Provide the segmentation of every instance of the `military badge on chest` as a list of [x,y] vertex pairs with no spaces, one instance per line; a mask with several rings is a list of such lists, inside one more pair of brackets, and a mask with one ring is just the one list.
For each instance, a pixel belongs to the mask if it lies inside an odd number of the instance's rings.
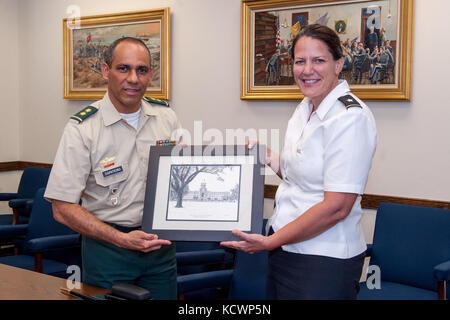
[[115,162],[115,157],[107,157],[103,159],[99,162],[103,167],[103,168],[107,168],[111,167],[115,165],[114,160]]
[[[118,165],[115,161],[115,157],[106,157],[99,162],[103,169],[101,172],[102,176],[105,178],[111,177],[124,171],[122,165]],[[118,183],[113,183],[115,184],[109,185],[109,201],[112,206],[118,206],[120,203]]]

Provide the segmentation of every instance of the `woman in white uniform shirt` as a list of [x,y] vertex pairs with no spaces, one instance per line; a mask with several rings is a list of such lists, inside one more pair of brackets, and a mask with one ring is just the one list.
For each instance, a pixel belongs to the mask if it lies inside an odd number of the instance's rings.
[[374,118],[366,105],[350,92],[347,82],[338,79],[344,60],[339,38],[335,32],[326,26],[314,24],[306,27],[298,34],[293,43],[294,78],[305,98],[298,106],[288,124],[284,146],[281,156],[268,149],[266,163],[283,179],[277,191],[275,212],[269,222],[270,231],[268,236],[233,231],[242,241],[223,242],[222,245],[252,253],[265,250],[270,250],[269,259],[267,297],[271,299],[355,299],[359,288],[359,283],[365,255],[366,246],[360,222],[362,212],[360,204],[377,141],[377,134]]

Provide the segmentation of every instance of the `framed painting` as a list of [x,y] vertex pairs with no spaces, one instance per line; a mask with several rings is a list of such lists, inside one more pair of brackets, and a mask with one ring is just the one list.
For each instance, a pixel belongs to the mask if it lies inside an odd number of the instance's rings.
[[340,78],[345,79],[349,84],[353,93],[363,100],[380,101],[409,101],[411,97],[414,0],[284,0],[272,1],[242,0],[241,7],[242,28],[241,33],[241,99],[252,100],[298,100],[304,97],[296,85],[293,74],[292,41],[304,26],[314,23],[323,24],[335,30],[341,41],[345,62]]
[[192,146],[188,147],[174,146],[151,146],[143,217],[142,230],[149,233],[157,234],[159,238],[177,241],[220,241],[236,239],[230,232],[235,229],[253,233],[261,233],[263,217],[264,177],[264,168],[265,146],[259,145],[249,150],[246,146]]
[[104,15],[88,16],[74,20],[67,18],[63,20],[64,89],[64,99],[93,100],[101,99],[107,90],[107,82],[102,78],[101,67],[104,52],[113,41],[124,36],[130,36],[142,40],[147,46],[151,54],[151,62],[153,70],[152,82],[147,89],[146,95],[159,99],[170,100],[170,16],[169,7],[160,9],[128,12]]

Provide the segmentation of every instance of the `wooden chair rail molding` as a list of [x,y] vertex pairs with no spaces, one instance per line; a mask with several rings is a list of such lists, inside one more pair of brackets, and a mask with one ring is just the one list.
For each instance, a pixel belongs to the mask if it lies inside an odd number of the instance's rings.
[[[387,202],[404,204],[421,206],[448,209],[450,209],[450,202],[419,199],[400,197],[389,196],[368,194],[363,194],[361,204],[362,207],[366,209],[374,209],[376,210],[381,202]],[[264,197],[274,199],[278,185],[265,185],[264,192]]]
[[17,171],[21,171],[28,167],[30,167],[51,168],[53,164],[41,163],[33,162],[17,161],[13,161],[11,162],[0,162],[0,172]]
[[[450,209],[450,202],[411,198],[388,196],[383,195],[363,194],[361,204],[364,209],[377,209],[379,204],[382,202],[387,202],[404,204],[421,206]],[[11,162],[0,162],[0,172],[19,171],[23,170],[28,167],[33,166],[38,167],[51,168],[53,164],[21,161],[13,161]],[[264,197],[274,199],[278,185],[265,185],[264,192]]]

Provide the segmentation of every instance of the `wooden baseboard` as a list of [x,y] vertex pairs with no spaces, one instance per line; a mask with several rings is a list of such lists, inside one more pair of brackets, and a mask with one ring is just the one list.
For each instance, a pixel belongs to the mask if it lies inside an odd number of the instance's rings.
[[[383,195],[363,194],[361,204],[364,209],[374,209],[376,210],[381,202],[387,202],[421,206],[450,209],[450,202],[421,199],[390,196]],[[51,168],[53,164],[23,161],[13,161],[11,162],[0,162],[0,172],[15,171],[21,171],[28,167],[33,166],[38,167]],[[264,185],[264,198],[274,199],[278,185]]]

